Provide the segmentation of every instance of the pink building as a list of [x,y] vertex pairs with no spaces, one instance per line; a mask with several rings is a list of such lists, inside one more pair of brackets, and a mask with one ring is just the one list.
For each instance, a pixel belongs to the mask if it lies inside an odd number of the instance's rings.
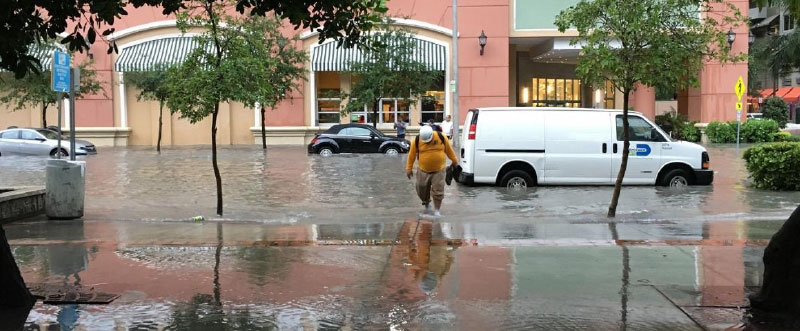
[[[599,108],[622,108],[621,95],[606,86],[594,87],[582,83],[575,73],[579,50],[568,44],[575,31],[558,32],[553,23],[555,15],[578,0],[460,0],[458,9],[459,103],[461,117],[471,108],[493,106],[569,106]],[[174,17],[163,16],[157,8],[129,8],[129,14],[115,24],[116,32],[108,37],[118,44],[119,54],[106,54],[106,44],[97,42],[88,54],[76,54],[77,62],[91,56],[105,88],[103,92],[78,101],[76,107],[76,129],[78,137],[90,139],[98,145],[154,145],[156,141],[158,103],[137,100],[137,91],[124,82],[125,71],[142,70],[159,62],[176,62],[192,45],[192,36],[200,32],[196,30],[183,35],[176,27]],[[276,108],[267,112],[267,138],[269,144],[305,144],[318,132],[333,124],[368,119],[370,111],[340,116],[341,99],[329,96],[349,90],[353,79],[346,69],[347,64],[357,51],[338,48],[328,40],[320,44],[315,32],[286,29],[286,33],[300,37],[299,47],[308,52],[310,60],[305,64],[308,79],[301,83],[301,89]],[[410,121],[412,135],[417,123],[431,119],[438,121],[453,111],[450,84],[454,70],[451,59],[453,34],[450,1],[428,1],[394,0],[389,3],[389,16],[395,19],[395,24],[411,30],[421,47],[420,55],[431,70],[443,70],[443,80],[427,94],[435,101],[411,104],[387,97],[380,103],[378,120],[380,129],[392,131],[392,123],[398,119]],[[733,87],[738,76],[747,77],[747,63],[729,64],[708,63],[700,75],[701,87],[680,92],[675,106],[691,119],[706,123],[713,120],[725,121],[735,119]],[[218,127],[218,143],[223,144],[252,144],[260,140],[259,113],[238,103],[222,106]],[[193,125],[173,114],[164,123],[164,145],[210,144],[210,119]],[[0,126],[37,126],[42,121],[37,110],[12,112],[0,109]],[[657,113],[654,89],[642,87],[635,92],[632,101],[633,108],[652,118]],[[748,29],[744,26],[737,30],[734,51],[747,52]],[[484,53],[480,52],[478,37],[483,32],[488,38]],[[733,0],[743,13],[747,13],[748,1]],[[48,113],[48,123],[55,123],[56,112]]]

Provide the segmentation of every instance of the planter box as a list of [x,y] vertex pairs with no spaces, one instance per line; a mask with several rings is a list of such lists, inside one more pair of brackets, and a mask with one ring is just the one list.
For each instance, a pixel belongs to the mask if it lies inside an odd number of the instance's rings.
[[45,210],[45,194],[46,190],[42,187],[0,187],[0,224],[8,223],[17,220],[43,214]]

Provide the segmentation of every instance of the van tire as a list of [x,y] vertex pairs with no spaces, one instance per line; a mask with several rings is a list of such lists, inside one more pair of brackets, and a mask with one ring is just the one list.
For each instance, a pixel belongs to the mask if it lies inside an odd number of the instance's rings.
[[504,175],[500,181],[500,185],[508,189],[517,190],[522,190],[526,189],[535,185],[535,182],[531,176],[527,172],[520,170],[511,170]]
[[666,173],[659,184],[660,186],[673,187],[682,187],[692,185],[692,178],[690,174],[686,170],[682,169],[673,169]]

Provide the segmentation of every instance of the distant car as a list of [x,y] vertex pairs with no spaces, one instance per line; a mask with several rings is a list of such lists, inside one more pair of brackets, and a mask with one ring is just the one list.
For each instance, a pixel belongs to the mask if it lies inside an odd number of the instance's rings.
[[763,114],[761,113],[748,113],[746,117],[748,119],[761,119],[763,118]]
[[409,141],[395,137],[385,135],[371,126],[360,124],[341,124],[339,125],[334,125],[323,133],[316,136],[308,146],[308,152],[328,156],[335,153],[383,153],[393,155],[401,153],[407,153],[409,148]]
[[[60,149],[58,143],[58,133],[48,129],[14,128],[0,131],[0,156],[15,154],[20,155],[38,155],[55,157],[60,152],[62,156],[69,156],[71,153],[69,140],[62,137]],[[76,140],[76,148],[75,155],[97,154],[95,146],[90,142],[83,140]]]

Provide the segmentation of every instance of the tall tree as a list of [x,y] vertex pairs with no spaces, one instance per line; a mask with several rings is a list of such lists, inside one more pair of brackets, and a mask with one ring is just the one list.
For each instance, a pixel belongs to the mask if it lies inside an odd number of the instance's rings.
[[274,108],[279,103],[289,97],[295,91],[299,89],[298,82],[305,78],[303,64],[307,58],[306,52],[297,48],[297,38],[287,38],[280,32],[281,20],[277,18],[266,19],[256,16],[251,16],[245,19],[240,23],[249,27],[245,32],[249,43],[263,45],[253,50],[260,50],[268,53],[258,55],[273,60],[268,68],[269,75],[258,80],[260,89],[252,92],[257,99],[260,115],[262,143],[262,148],[266,150],[266,108]]
[[600,87],[608,80],[623,96],[623,150],[621,163],[608,213],[608,217],[615,217],[620,193],[627,166],[630,143],[628,115],[630,94],[638,84],[657,87],[682,89],[698,85],[698,74],[702,69],[705,60],[731,61],[741,59],[743,56],[732,56],[726,36],[729,27],[736,27],[743,23],[743,16],[734,5],[723,0],[704,0],[699,3],[695,0],[585,0],[559,13],[555,22],[560,32],[575,27],[579,35],[571,41],[573,45],[580,45],[582,49],[576,72],[586,83]]
[[157,65],[150,71],[128,72],[125,76],[125,83],[131,84],[139,89],[137,100],[150,100],[159,102],[158,132],[157,145],[157,151],[160,152],[162,139],[163,117],[163,109],[169,96],[169,90],[166,84],[166,73],[169,67],[165,65]]
[[184,32],[191,27],[200,27],[206,32],[196,37],[199,47],[191,52],[183,64],[170,68],[167,72],[167,84],[169,96],[166,103],[170,108],[192,123],[196,123],[210,116],[211,124],[212,163],[216,182],[217,204],[216,212],[219,216],[223,214],[222,180],[217,162],[217,121],[221,103],[239,102],[251,109],[259,102],[270,103],[283,97],[274,95],[285,90],[278,91],[269,79],[284,71],[276,69],[282,65],[277,57],[273,57],[274,50],[267,47],[271,44],[265,41],[264,28],[270,24],[271,19],[250,15],[240,19],[226,14],[231,11],[234,2],[207,0],[198,0],[187,6],[186,10],[178,14],[178,25]]
[[[43,128],[47,127],[47,110],[58,102],[59,99],[63,98],[64,93],[52,91],[51,86],[51,76],[50,71],[29,74],[21,78],[16,78],[10,73],[4,73],[0,79],[0,103],[8,104],[15,111],[31,107],[40,109],[42,120],[41,124]],[[97,80],[96,73],[91,66],[92,62],[84,62],[77,66],[81,70],[80,79],[80,87],[76,94],[76,98],[100,92],[102,89],[101,83]]]
[[[173,14],[192,5],[193,1],[183,0],[137,0],[119,1],[97,0],[57,1],[16,0],[4,2],[0,9],[0,55],[0,68],[14,72],[18,78],[30,72],[38,72],[42,70],[38,59],[28,54],[28,46],[47,38],[53,39],[65,32],[69,34],[62,41],[72,51],[84,51],[99,38],[103,38],[115,31],[111,26],[118,19],[127,14],[127,10],[144,6],[160,6],[164,15]],[[317,30],[322,41],[332,37],[347,47],[361,42],[363,31],[370,30],[373,25],[379,22],[379,15],[386,12],[386,0],[303,0],[281,1],[253,0],[236,0],[234,9],[240,13],[247,11],[252,15],[263,16],[273,14],[287,20],[296,28]],[[107,49],[109,53],[116,50],[116,44],[112,41]],[[68,32],[69,25],[74,27]]]
[[400,29],[390,29],[388,27],[384,30],[370,34],[361,48],[363,53],[363,61],[353,61],[349,63],[351,73],[360,79],[354,81],[350,93],[344,96],[347,100],[346,107],[342,110],[346,113],[363,111],[365,107],[371,109],[373,125],[377,127],[379,103],[381,98],[393,98],[404,99],[412,103],[432,87],[437,80],[442,79],[443,72],[430,70],[425,63],[418,61],[414,55],[417,50],[417,43],[410,32]]

